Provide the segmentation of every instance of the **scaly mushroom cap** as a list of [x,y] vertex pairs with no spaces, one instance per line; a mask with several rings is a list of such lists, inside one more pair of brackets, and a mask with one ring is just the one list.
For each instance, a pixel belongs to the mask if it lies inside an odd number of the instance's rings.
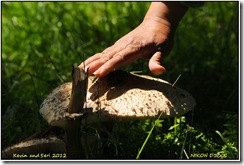
[[[88,84],[88,88],[86,102],[84,106],[84,112],[85,114],[82,118],[82,123],[92,123],[101,121],[141,119],[157,118],[162,113],[161,117],[164,118],[178,116],[182,115],[193,109],[196,103],[193,97],[189,93],[184,90],[172,85],[164,80],[147,76],[137,75],[122,71],[117,70],[104,77],[96,79],[94,77],[93,80],[89,79]],[[56,126],[65,125],[64,118],[67,117],[67,111],[71,94],[72,83],[65,83],[54,90],[43,102],[40,109],[41,115],[47,120],[50,125]]]
[[68,110],[69,103],[71,96],[72,83],[64,83],[52,91],[42,103],[39,111],[40,113],[47,122],[52,126],[58,126],[64,129],[66,124],[65,115]]

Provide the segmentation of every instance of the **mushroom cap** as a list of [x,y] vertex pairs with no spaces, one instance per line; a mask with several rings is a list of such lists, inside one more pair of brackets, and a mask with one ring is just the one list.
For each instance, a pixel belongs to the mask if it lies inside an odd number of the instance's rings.
[[[168,82],[158,78],[154,78],[147,76],[133,74],[123,71],[118,70],[98,79],[90,77],[88,81],[88,90],[87,92],[86,103],[83,110],[82,123],[92,123],[102,121],[124,120],[157,118],[161,114],[161,118],[180,116],[193,109],[196,104],[194,98],[186,91],[170,84]],[[65,83],[57,88],[45,99],[41,105],[40,112],[43,117],[47,120],[50,125],[56,126],[65,125],[64,118],[67,111],[71,95],[72,83]]]
[[63,128],[65,128],[66,122],[65,118],[65,114],[68,110],[69,103],[71,96],[72,83],[64,83],[52,91],[42,103],[39,111],[43,118],[47,121],[49,125],[53,126],[57,126]]
[[[38,155],[38,153],[40,157],[37,158],[41,158],[41,153],[43,156],[46,155],[51,154],[62,153],[66,153],[66,149],[65,144],[63,140],[59,138],[54,136],[50,136],[50,137],[37,138],[28,140],[27,141],[23,141],[16,144],[7,148],[2,151],[2,158],[5,159],[11,159],[15,158],[14,155],[19,156],[17,155],[24,156],[22,159],[31,159],[30,155]],[[52,155],[49,155],[51,156],[46,158],[52,159],[51,158]]]

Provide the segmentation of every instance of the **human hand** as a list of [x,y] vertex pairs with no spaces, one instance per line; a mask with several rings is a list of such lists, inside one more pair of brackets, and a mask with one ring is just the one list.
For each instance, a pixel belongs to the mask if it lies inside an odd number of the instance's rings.
[[[89,67],[89,75],[93,73],[97,76],[100,77],[104,76],[110,72],[121,67],[129,64],[137,59],[142,58],[149,60],[149,68],[152,73],[156,75],[161,74],[167,70],[161,65],[162,59],[165,56],[169,53],[173,46],[173,42],[174,32],[175,26],[170,22],[168,18],[161,15],[162,11],[160,11],[159,5],[154,2],[151,6],[148,12],[143,21],[139,26],[129,33],[120,39],[112,46],[107,48],[102,52],[98,53],[84,61],[86,67]],[[151,8],[155,9],[155,6],[160,12],[160,14],[153,12]],[[79,66],[83,69],[83,63]],[[161,6],[162,4],[168,8],[164,3],[160,3]],[[162,10],[166,13],[170,11]]]
[[153,20],[149,19],[145,21],[135,29],[120,39],[113,45],[109,47],[102,52],[96,54],[85,61],[85,66],[89,68],[89,74],[93,73],[97,76],[100,77],[105,75],[112,71],[121,67],[129,64],[137,59],[142,57],[149,60],[149,67],[153,74],[160,74],[164,72],[165,68],[160,65],[162,59],[162,55],[168,54],[173,44],[172,39],[173,38],[169,38],[170,28],[167,23],[160,22]]

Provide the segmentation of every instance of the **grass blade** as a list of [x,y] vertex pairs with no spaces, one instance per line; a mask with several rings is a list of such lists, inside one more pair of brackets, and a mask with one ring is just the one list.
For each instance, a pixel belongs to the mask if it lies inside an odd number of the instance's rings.
[[223,136],[218,130],[214,131],[216,132],[227,146],[228,149],[233,159],[235,159],[235,156],[234,156],[230,147],[228,143],[227,142],[227,141]]
[[151,135],[155,127],[157,120],[159,120],[162,114],[162,111],[159,116],[155,121],[152,128],[151,129],[146,138],[143,144],[138,153],[136,157],[136,159],[139,159],[142,152],[145,146],[149,139],[149,138]]

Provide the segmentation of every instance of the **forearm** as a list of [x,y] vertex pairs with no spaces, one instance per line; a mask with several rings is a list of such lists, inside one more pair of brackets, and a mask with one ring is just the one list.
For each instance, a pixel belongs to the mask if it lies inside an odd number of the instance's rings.
[[170,1],[172,2],[152,2],[148,11],[146,15],[145,16],[144,20],[151,19],[155,19],[160,22],[167,24],[175,31],[179,23],[188,9],[189,8],[184,5],[183,5],[179,2],[174,2]]

